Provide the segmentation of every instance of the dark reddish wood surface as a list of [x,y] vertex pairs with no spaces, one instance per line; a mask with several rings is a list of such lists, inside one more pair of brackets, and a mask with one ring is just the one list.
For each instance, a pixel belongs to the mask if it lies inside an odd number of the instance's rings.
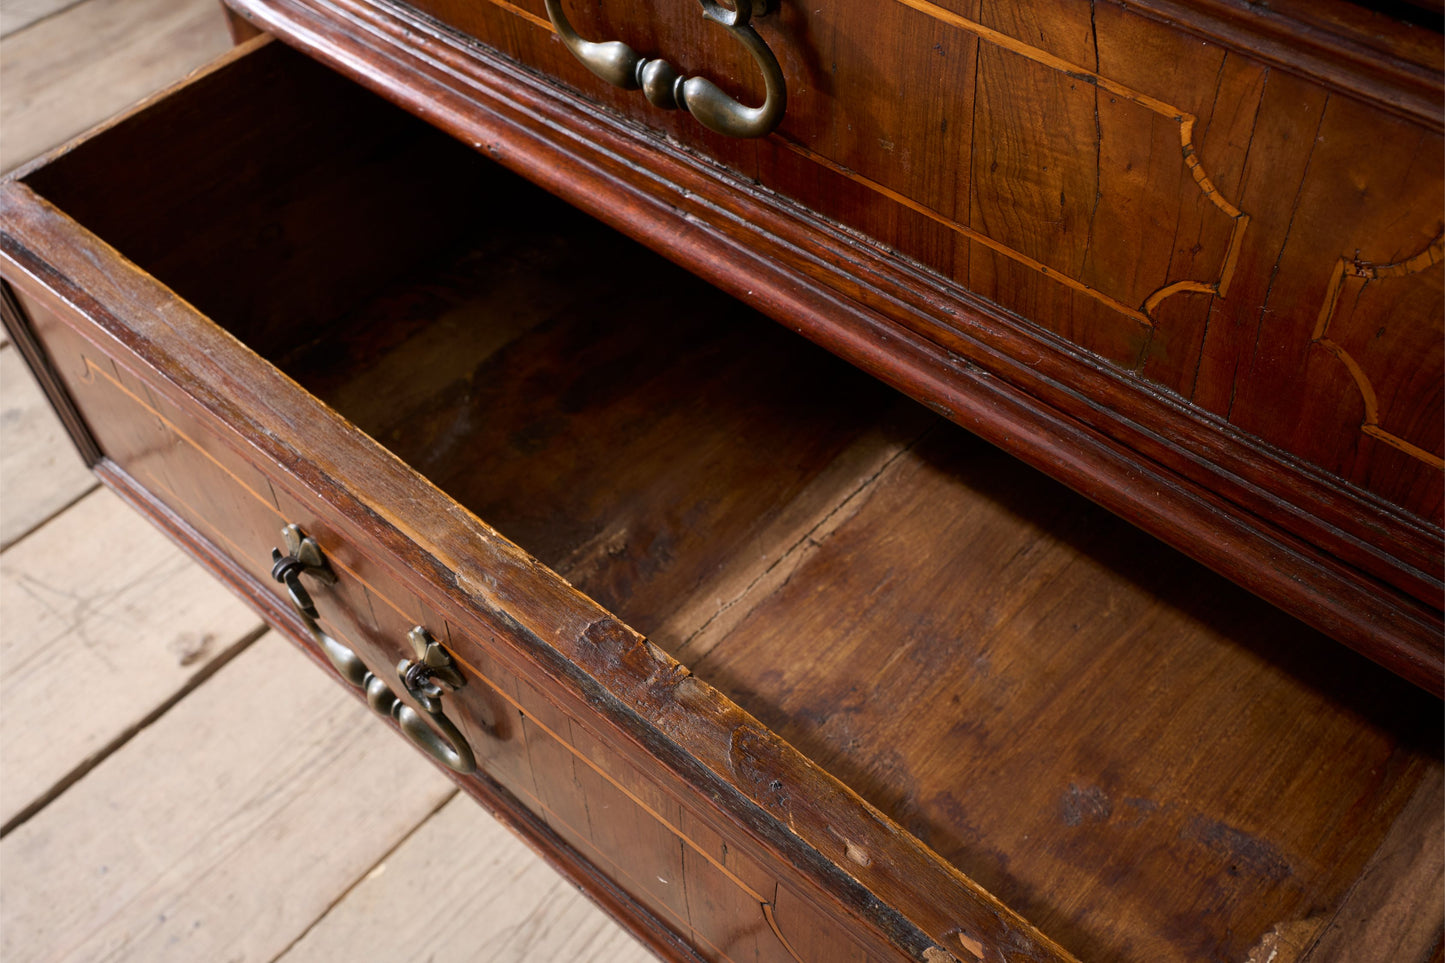
[[[551,35],[540,0],[511,3],[414,0],[413,6],[612,108],[913,259],[1000,306],[1261,439],[1439,525],[1445,508],[1445,433],[1435,415],[1442,406],[1440,357],[1387,342],[1391,366],[1362,365],[1370,383],[1356,389],[1344,363],[1322,348],[1315,329],[1331,271],[1342,256],[1380,265],[1405,261],[1441,242],[1443,93],[1439,34],[1333,2],[1231,18],[1254,22],[1255,34],[1201,40],[1183,3],[1164,22],[1119,4],[1048,0],[1003,4],[917,0],[789,5],[761,26],[790,77],[789,112],[777,135],[759,143],[729,140],[591,77]],[[660,8],[605,2],[572,4],[574,25],[586,38],[614,39],[717,75],[757,100],[758,80],[747,56],[682,2]],[[1407,312],[1367,303],[1353,323],[1367,337],[1383,326],[1442,341],[1440,257],[1389,284],[1422,299]],[[1290,55],[1330,49],[1334,70],[1291,70]],[[1381,400],[1380,435],[1359,436],[1371,416],[1360,400],[1370,390]],[[1242,342],[1222,357],[1212,333],[1238,330]],[[1417,104],[1410,119],[1380,109],[1385,105]],[[1352,64],[1380,69],[1370,80],[1348,75]],[[1227,5],[1204,5],[1204,19],[1218,21]]]
[[[235,5],[241,12],[658,250],[1103,504],[1274,603],[1434,691],[1441,690],[1440,527],[1294,458],[1128,372],[1103,364],[1035,325],[1000,312],[942,277],[879,250],[640,131],[401,10],[350,0],[282,0]],[[782,151],[831,202],[892,219],[874,192],[790,149]],[[1247,330],[1211,323],[1205,327],[1226,344],[1209,355],[1241,356],[1252,337]],[[1202,200],[1200,238],[1230,221],[1218,207]],[[1327,347],[1316,345],[1308,354],[1316,368],[1346,370]],[[1161,302],[1161,306],[1211,301],[1205,294],[1184,292]],[[1214,79],[1247,87],[1249,71],[1228,69]],[[1254,114],[1236,111],[1225,126],[1247,132]],[[1179,351],[1150,351],[1154,364],[1178,364]],[[1364,449],[1390,448],[1359,432],[1359,423],[1350,430]],[[1181,159],[1182,188],[1204,198]],[[1435,476],[1412,467],[1390,485]],[[906,209],[898,222],[937,223]],[[522,19],[507,29],[541,31]],[[365,22],[366,34],[345,25]]]
[[[776,481],[817,458],[829,410],[854,433],[868,422],[859,375],[804,354],[731,306],[635,253],[630,260],[652,280],[647,294],[628,300],[609,290],[603,302],[645,306],[602,324],[585,307],[517,294],[525,271],[544,289],[557,276],[616,275],[586,224],[541,262],[525,227],[501,259],[491,245],[338,321],[335,334],[282,367],[470,507],[695,669],[923,839],[1090,959],[1191,960],[1212,954],[1242,959],[1276,924],[1340,902],[1411,791],[1437,776],[1436,701],[1393,679],[1358,686],[1365,664],[1304,628],[999,452],[941,425],[864,485],[867,503],[835,530],[807,537],[822,544],[776,593],[747,591],[730,606],[749,613],[733,632],[702,647],[692,626],[670,620],[682,587],[713,594],[704,576],[743,546],[775,562],[797,547],[760,541],[756,507],[738,517],[716,511],[719,492],[752,507],[794,495]],[[465,359],[453,380],[429,379],[427,397],[393,406],[366,391],[429,352],[440,369],[520,303],[538,304],[546,323],[526,326],[492,356]],[[563,783],[551,790],[549,809],[565,808],[578,775],[573,764],[538,767]],[[683,875],[676,851],[652,845],[667,861],[636,875],[649,882]],[[645,307],[657,299],[691,308],[688,322]],[[729,338],[747,339],[749,365],[733,366]],[[1207,912],[1194,881],[1213,880]],[[774,367],[793,374],[782,396]],[[679,897],[662,884],[654,899]],[[1058,692],[1060,678],[1085,681]]]
[[[314,277],[337,314],[288,313],[280,299],[232,302],[180,301],[161,282],[199,283],[204,264],[178,256],[158,282],[18,182],[0,188],[5,269],[106,451],[147,477],[146,487],[224,547],[241,579],[263,579],[279,522],[297,519],[332,552],[348,577],[323,599],[327,616],[375,666],[390,665],[410,624],[438,626],[472,680],[453,703],[506,789],[610,879],[614,912],[635,902],[714,960],[749,945],[767,958],[913,957],[944,947],[958,959],[1059,960],[1071,958],[995,898],[1003,891],[1083,956],[1196,959],[1201,947],[1237,954],[1301,911],[1333,910],[1398,833],[1427,833],[1406,800],[1440,773],[1436,704],[945,424],[914,445],[921,417],[898,417],[873,384],[642,251],[603,238],[575,213],[541,204],[480,160],[467,173],[475,190],[550,215],[538,223],[497,216],[476,248],[418,265],[414,218],[345,242],[386,271],[364,289],[332,267],[324,235],[285,245],[287,277]],[[343,206],[349,191],[411,199],[398,172],[452,146],[406,148],[351,153],[353,140],[292,90],[317,69],[274,45],[168,100],[170,118],[213,118],[230,70],[251,84],[246,141],[229,162],[267,164],[269,125],[309,127],[316,165],[232,189],[183,157],[141,169],[120,162],[134,142],[122,124],[58,161],[77,185],[116,169],[126,178],[189,179],[178,191],[204,197],[241,251],[287,233],[314,169],[334,169]],[[516,526],[634,623],[726,688],[714,689],[473,516],[473,498]],[[446,482],[444,494],[201,314],[263,340],[290,371]],[[563,287],[581,278],[599,286],[599,325]],[[479,227],[460,204],[435,243]],[[722,585],[737,587],[729,623],[711,620]],[[112,223],[142,191],[116,190]],[[606,286],[635,270],[649,287]],[[376,130],[397,116],[375,101]]]

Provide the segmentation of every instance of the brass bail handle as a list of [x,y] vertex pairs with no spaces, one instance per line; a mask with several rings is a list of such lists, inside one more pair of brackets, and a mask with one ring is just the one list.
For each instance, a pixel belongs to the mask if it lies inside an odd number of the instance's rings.
[[330,585],[337,581],[318,544],[292,524],[281,530],[287,553],[272,549],[272,578],[286,586],[292,603],[312,639],[334,667],[350,684],[363,691],[372,710],[394,719],[404,734],[425,753],[457,772],[466,775],[477,770],[474,755],[457,727],[443,714],[441,695],[466,684],[443,647],[421,626],[412,627],[407,638],[416,659],[402,659],[397,666],[398,679],[406,690],[426,711],[425,718],[396,696],[386,681],[376,676],[352,650],[334,638],[320,626],[316,607],[300,578],[303,574]]
[[682,77],[666,60],[644,57],[622,41],[594,42],[580,38],[567,19],[560,0],[544,0],[548,16],[561,41],[581,63],[599,78],[624,89],[641,89],[651,104],[666,109],[685,109],[704,126],[716,132],[733,137],[762,137],[774,130],[785,114],[787,96],[785,79],[777,58],[751,25],[751,17],[772,12],[777,0],[735,0],[731,9],[714,0],[700,0],[704,17],[722,26],[747,49],[763,74],[766,93],[763,105],[751,108],[733,99],[705,77]]

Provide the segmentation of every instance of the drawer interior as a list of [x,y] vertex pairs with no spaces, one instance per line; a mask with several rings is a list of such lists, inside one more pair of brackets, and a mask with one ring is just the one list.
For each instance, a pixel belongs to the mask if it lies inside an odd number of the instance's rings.
[[1243,959],[1275,927],[1327,924],[1418,789],[1440,779],[1440,703],[1416,690],[637,245],[513,176],[485,157],[274,43],[155,104],[27,175],[26,182],[492,525],[669,652],[1070,950],[1086,959]]

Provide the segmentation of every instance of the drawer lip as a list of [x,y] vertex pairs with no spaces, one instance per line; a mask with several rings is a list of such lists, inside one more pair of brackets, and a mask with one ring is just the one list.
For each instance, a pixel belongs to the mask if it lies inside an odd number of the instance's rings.
[[[331,519],[358,550],[383,553],[408,586],[460,620],[500,627],[509,640],[496,655],[525,675],[543,676],[591,707],[602,726],[625,741],[628,753],[685,781],[727,820],[780,860],[778,870],[823,888],[837,912],[870,928],[873,944],[916,959],[963,928],[1008,960],[1067,961],[1073,956],[748,714],[459,505],[163,285],[26,186],[13,180],[0,185],[0,263],[9,282],[42,304],[85,316],[109,342],[96,347],[133,360],[151,387],[233,445],[250,445],[257,460],[282,467],[299,489],[333,509]],[[402,511],[362,501],[352,481],[365,478],[369,487],[393,493]],[[867,865],[847,861],[844,839],[875,855]],[[791,797],[770,789],[762,774],[786,777]],[[748,765],[754,781],[735,770],[735,757]]]
[[1445,654],[1441,648],[1442,549],[1439,530],[1123,375],[882,250],[875,250],[778,198],[601,111],[497,55],[385,0],[228,0],[238,13],[369,87],[914,397],[1274,604],[1436,694],[1445,691]]

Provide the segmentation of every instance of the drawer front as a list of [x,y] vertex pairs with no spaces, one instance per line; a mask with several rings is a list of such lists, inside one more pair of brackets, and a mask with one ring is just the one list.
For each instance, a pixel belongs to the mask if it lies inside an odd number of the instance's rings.
[[[420,714],[426,711],[400,683],[395,663],[412,655],[406,638],[415,626],[426,627],[454,656],[466,684],[443,697],[446,717],[465,740],[481,772],[501,786],[603,875],[707,959],[715,961],[860,961],[893,958],[894,952],[864,943],[801,886],[780,881],[774,857],[718,814],[697,806],[695,788],[664,773],[649,774],[608,745],[618,738],[601,725],[585,699],[567,698],[544,677],[521,678],[505,659],[506,633],[429,602],[396,575],[401,563],[373,545],[364,545],[297,481],[294,472],[237,451],[238,438],[224,436],[139,374],[135,359],[113,357],[90,340],[96,333],[83,317],[69,320],[21,295],[21,306],[101,451],[259,585],[284,600],[286,594],[271,577],[273,548],[283,544],[281,528],[296,523],[319,544],[337,579],[331,586],[303,575],[323,633],[359,657],[371,673]],[[314,642],[283,624],[291,637],[321,655]]]
[[[543,0],[413,0],[413,6],[597,101],[924,265],[998,306],[1199,409],[1438,525],[1445,503],[1440,397],[1442,370],[1442,157],[1439,91],[1408,70],[1392,96],[1342,75],[1310,79],[1303,52],[1284,51],[1282,67],[1261,50],[1232,49],[1137,9],[1055,0],[1000,4],[849,0],[820,5],[790,4],[753,20],[788,80],[787,114],[775,135],[758,142],[725,137],[594,76],[558,41]],[[689,71],[715,78],[749,105],[763,103],[762,74],[747,51],[689,1],[660,4],[554,1],[585,39],[618,40]],[[1398,52],[1430,61],[1428,30],[1382,21],[1374,30],[1399,39]],[[1398,101],[1416,94],[1429,107],[1412,116]]]

